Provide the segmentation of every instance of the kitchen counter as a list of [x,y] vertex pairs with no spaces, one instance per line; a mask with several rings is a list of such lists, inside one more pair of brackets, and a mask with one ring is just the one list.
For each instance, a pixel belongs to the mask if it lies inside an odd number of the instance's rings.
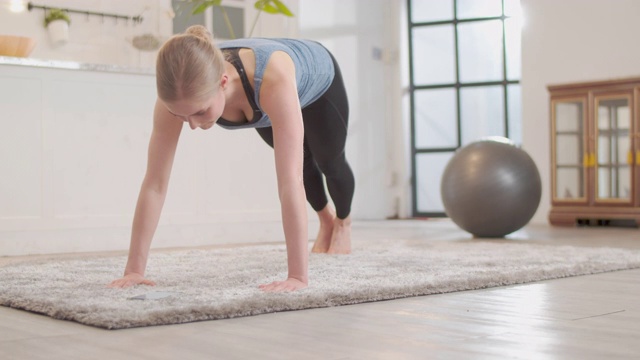
[[144,75],[155,75],[155,69],[132,67],[116,65],[100,64],[82,63],[70,61],[50,60],[45,60],[30,58],[24,58],[4,56],[0,56],[0,65],[22,66],[26,67],[49,68],[68,70],[76,70],[102,72],[119,73],[124,73]]

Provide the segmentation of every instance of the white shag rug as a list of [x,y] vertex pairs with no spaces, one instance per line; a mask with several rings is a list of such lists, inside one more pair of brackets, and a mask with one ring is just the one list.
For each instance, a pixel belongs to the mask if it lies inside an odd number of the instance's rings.
[[[544,245],[503,241],[470,241],[419,243],[400,240],[374,241],[354,248],[354,254],[345,256],[310,254],[310,287],[294,293],[268,294],[260,291],[257,285],[286,278],[286,254],[284,245],[263,245],[221,249],[162,252],[151,252],[146,276],[159,284],[154,287],[140,286],[128,289],[109,289],[104,286],[122,273],[126,260],[124,256],[119,257],[48,261],[0,266],[0,305],[41,313],[52,317],[108,329],[116,329],[228,318],[283,311],[343,305],[415,296],[485,288],[640,267],[640,251],[611,248],[596,248]],[[170,292],[172,296],[157,300],[130,300],[135,296],[157,291]]]

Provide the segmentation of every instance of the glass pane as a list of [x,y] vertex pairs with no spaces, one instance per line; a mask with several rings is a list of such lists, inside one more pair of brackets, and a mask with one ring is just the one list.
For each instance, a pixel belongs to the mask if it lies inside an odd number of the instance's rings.
[[[620,159],[620,163],[631,165],[632,160],[631,137],[620,137],[618,140],[618,158]],[[614,152],[617,149],[613,149]]]
[[173,33],[176,34],[183,33],[189,26],[194,25],[205,25],[204,12],[196,15],[191,15],[191,5],[182,0],[172,0],[172,7],[175,11],[176,16],[173,19]]
[[631,121],[630,110],[629,105],[628,107],[626,99],[622,105],[622,106],[617,107],[617,112],[616,116],[618,123],[618,129],[623,130],[629,130]]
[[521,94],[521,89],[520,85],[507,85],[507,92],[509,127],[509,132],[508,137],[517,144],[522,144],[522,125]]
[[501,20],[467,23],[458,24],[459,63],[460,82],[473,82],[496,81],[503,80],[503,39],[502,22]]
[[212,12],[212,19],[213,33],[216,39],[228,39],[241,38],[245,37],[244,28],[244,9],[235,7],[223,6],[226,12],[233,31],[233,35],[230,31],[225,20],[223,11],[221,10],[221,6],[214,6]]
[[507,16],[521,17],[522,15],[520,0],[505,0],[504,3],[504,14]]
[[573,199],[584,198],[584,169],[583,159],[584,155],[582,105],[581,101],[554,102],[556,143],[555,143],[556,173],[556,185],[554,197],[558,199],[570,200]]
[[489,17],[500,16],[502,15],[502,0],[457,0],[457,19]]
[[572,199],[584,198],[584,189],[583,172],[581,168],[557,168],[557,174],[555,196],[556,198],[569,200]]
[[519,80],[521,76],[521,25],[520,18],[505,19],[505,35],[507,67],[507,79],[512,80]]
[[557,102],[555,106],[555,112],[556,132],[579,132],[580,136],[582,134],[583,114],[582,110],[583,104],[582,102]]
[[585,151],[583,137],[583,103],[578,101],[568,101],[564,102],[555,102],[555,149],[556,171],[556,186],[554,196],[555,198],[568,200],[582,198],[585,196],[584,169],[583,159]]
[[455,82],[455,58],[454,35],[454,28],[451,24],[442,26],[430,26],[413,29],[413,74],[414,84],[419,85],[448,84]]
[[453,155],[453,152],[439,153],[418,154],[416,158],[416,169],[417,211],[427,213],[444,213],[444,206],[442,202],[440,188],[442,175],[446,166]]
[[461,116],[462,146],[471,142],[487,136],[505,136],[504,103],[503,87],[499,86],[487,86],[485,87],[476,87],[464,88],[460,90]]
[[619,182],[618,186],[619,196],[617,197],[624,199],[631,199],[631,170],[629,167],[625,167],[618,170],[619,174]]
[[[600,162],[607,163],[611,160],[611,156],[612,150],[611,148],[613,144],[608,136],[602,136],[602,134],[599,138],[598,145],[598,159]],[[612,153],[616,153],[615,149]]]
[[558,134],[556,137],[556,166],[582,166],[582,137],[577,135],[569,134]]
[[424,22],[429,22],[447,20],[453,20],[453,0],[411,0],[411,21],[415,23]]
[[630,174],[630,170],[628,167],[619,169],[598,167],[598,198],[603,199],[631,199]]
[[597,100],[598,107],[597,112],[597,172],[598,176],[597,189],[598,199],[631,199],[630,191],[631,175],[628,155],[631,150],[631,145],[629,101],[627,98]]
[[414,116],[415,122],[415,144],[416,148],[435,148],[458,147],[457,134],[457,105],[455,89],[437,89],[435,90],[424,90],[415,92],[415,112]]

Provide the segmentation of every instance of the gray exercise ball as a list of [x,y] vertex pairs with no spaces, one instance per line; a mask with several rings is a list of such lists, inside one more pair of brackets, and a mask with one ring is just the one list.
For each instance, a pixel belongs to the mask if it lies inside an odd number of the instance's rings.
[[477,237],[502,237],[521,228],[529,222],[538,208],[541,196],[541,180],[537,167],[529,155],[506,138],[495,137],[474,142],[458,149],[445,168],[441,184],[441,194],[446,213],[456,225]]

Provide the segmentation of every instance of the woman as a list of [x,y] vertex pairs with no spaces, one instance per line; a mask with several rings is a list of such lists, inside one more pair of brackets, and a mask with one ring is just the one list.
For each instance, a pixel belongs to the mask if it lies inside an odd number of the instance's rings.
[[[274,149],[278,187],[288,259],[288,279],[259,286],[262,290],[270,292],[293,291],[308,286],[307,222],[305,196],[320,218],[320,228],[312,252],[350,254],[350,210],[354,189],[354,177],[345,157],[348,114],[348,103],[339,68],[331,54],[317,42],[288,39],[244,39],[228,41],[216,47],[210,34],[204,27],[197,25],[167,41],[159,51],[156,68],[158,99],[155,106],[153,130],[150,141],[147,170],[141,189],[134,217],[129,255],[123,278],[113,281],[109,287],[126,287],[138,284],[155,285],[144,276],[151,240],[156,229],[166,194],[172,165],[183,122],[187,122],[191,128],[209,129],[216,123],[225,128],[256,128],[260,136]],[[336,210],[330,206],[324,190],[323,173]]]

